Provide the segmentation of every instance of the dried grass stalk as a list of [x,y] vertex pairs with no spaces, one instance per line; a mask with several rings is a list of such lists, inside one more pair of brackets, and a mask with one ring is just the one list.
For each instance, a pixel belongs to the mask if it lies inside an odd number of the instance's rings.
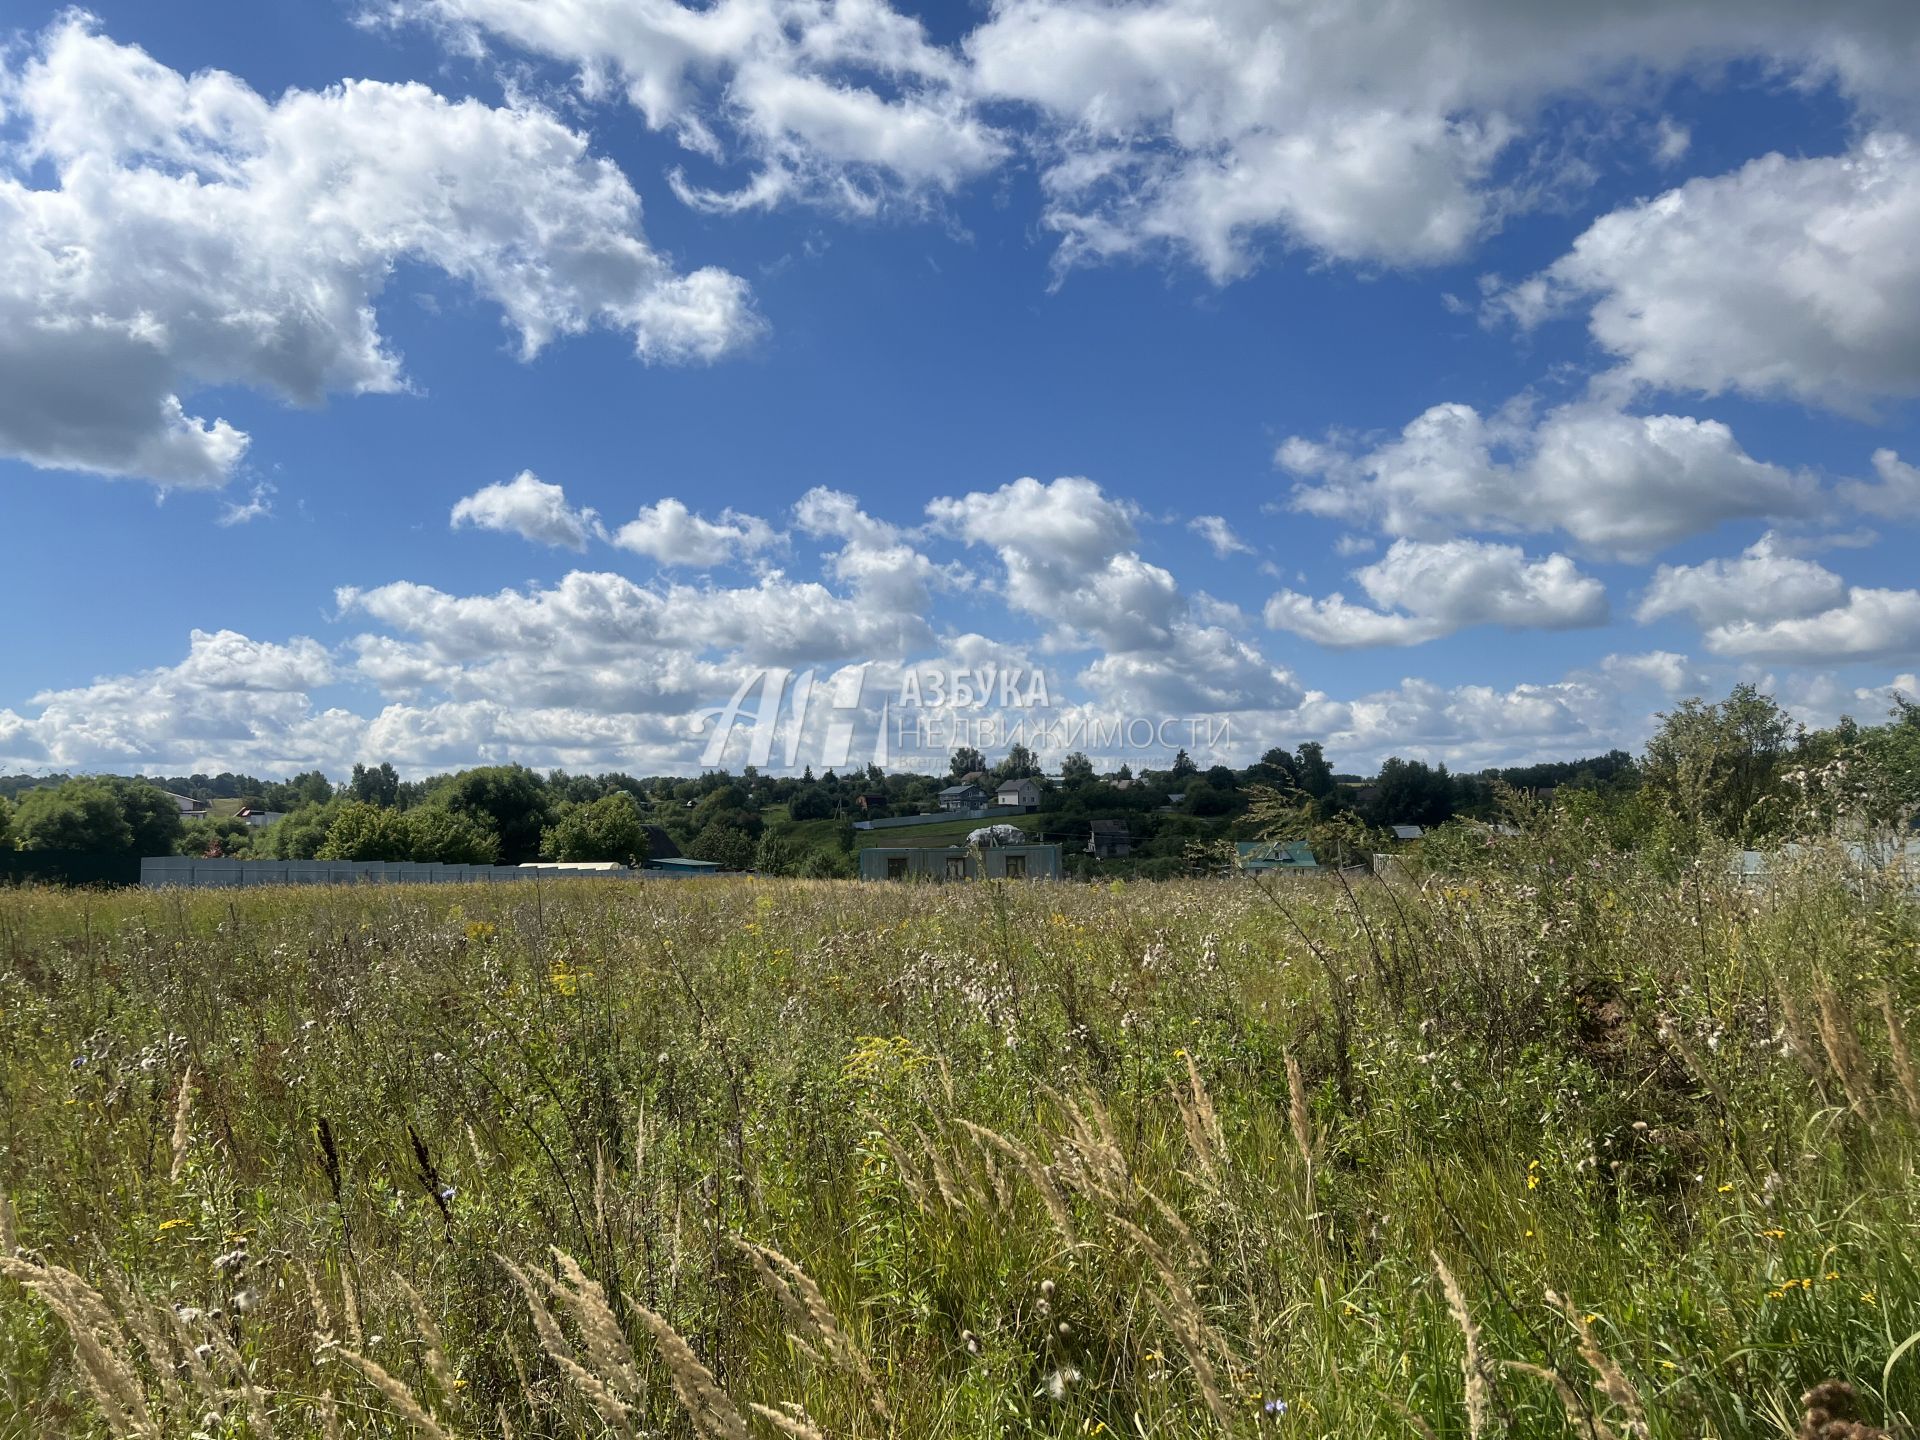
[[1582,1359],[1595,1374],[1597,1387],[1608,1403],[1620,1416],[1622,1425],[1628,1435],[1646,1440],[1650,1433],[1650,1426],[1642,1399],[1623,1371],[1600,1345],[1590,1322],[1571,1302],[1549,1289],[1544,1293],[1547,1301],[1559,1309],[1574,1327],[1579,1337],[1578,1349]]
[[400,1417],[429,1440],[456,1440],[454,1433],[444,1427],[416,1398],[405,1384],[369,1357],[349,1349],[337,1348],[330,1352],[357,1372],[388,1400],[389,1404]]
[[1304,1165],[1312,1169],[1317,1149],[1312,1129],[1306,1089],[1301,1068],[1296,1057],[1289,1052],[1285,1057],[1285,1067],[1289,1090],[1289,1121],[1297,1151]]
[[455,1397],[458,1387],[456,1378],[446,1355],[444,1337],[418,1292],[406,1279],[396,1273],[393,1278],[401,1290],[411,1312],[424,1344],[424,1362],[443,1399],[450,1400]]
[[1824,1099],[1826,1095],[1826,1072],[1811,1024],[1792,989],[1783,983],[1778,990],[1785,1042],[1789,1051],[1801,1066]]
[[170,1183],[178,1183],[186,1163],[191,1137],[191,1124],[193,1072],[190,1064],[181,1081],[176,1099],[171,1145]]
[[1592,1440],[1619,1440],[1613,1430],[1583,1402],[1573,1387],[1558,1371],[1527,1362],[1509,1360],[1500,1362],[1503,1368],[1542,1380],[1550,1384],[1563,1405],[1569,1424],[1575,1432]]
[[631,1408],[603,1378],[579,1360],[528,1272],[502,1256],[495,1256],[519,1287],[527,1303],[535,1331],[546,1354],[610,1427],[629,1440],[636,1434]]
[[1225,1358],[1230,1369],[1234,1367],[1232,1349],[1206,1317],[1190,1287],[1162,1246],[1144,1231],[1122,1217],[1114,1216],[1112,1222],[1136,1244],[1155,1271],[1162,1289],[1152,1297],[1157,1318],[1173,1334],[1186,1357],[1203,1401],[1222,1430],[1231,1430],[1237,1418],[1221,1392],[1217,1357]]
[[794,1440],[827,1440],[826,1433],[813,1424],[800,1407],[789,1402],[785,1409],[776,1409],[756,1402],[748,1404],[751,1411]]
[[708,1368],[699,1359],[688,1343],[664,1318],[634,1301],[633,1308],[654,1336],[660,1355],[668,1370],[676,1396],[698,1432],[708,1440],[751,1440],[744,1418]]
[[1829,1061],[1856,1117],[1865,1121],[1869,1115],[1869,1103],[1873,1092],[1871,1073],[1844,1002],[1829,986],[1822,985],[1816,994],[1818,1032]]
[[1882,987],[1881,1006],[1888,1035],[1894,1073],[1910,1118],[1920,1124],[1920,1073],[1916,1069],[1911,1049],[1890,987]]
[[788,1318],[792,1338],[804,1349],[810,1349],[805,1338],[811,1334],[830,1361],[864,1389],[869,1409],[878,1419],[891,1420],[891,1413],[867,1355],[838,1322],[821,1289],[799,1264],[772,1247],[734,1237],[732,1244],[750,1258],[763,1284],[776,1296]]
[[1469,1435],[1475,1440],[1487,1433],[1492,1421],[1492,1372],[1481,1349],[1480,1331],[1467,1305],[1464,1294],[1455,1277],[1435,1250],[1431,1258],[1441,1282],[1448,1307],[1463,1339],[1462,1373]]
[[1188,1087],[1184,1092],[1176,1083],[1174,1094],[1181,1116],[1189,1148],[1202,1176],[1208,1184],[1217,1186],[1221,1178],[1224,1139],[1217,1113],[1191,1052],[1182,1051],[1188,1075]]
[[7,1255],[0,1257],[0,1275],[16,1281],[38,1297],[69,1331],[84,1384],[93,1396],[111,1433],[119,1440],[158,1440],[160,1432],[153,1422],[145,1389],[126,1357],[132,1353],[132,1343],[112,1318],[103,1298],[75,1273],[55,1265],[41,1267]]
[[1730,1097],[1686,1035],[1680,1024],[1669,1017],[1662,1017],[1659,1023],[1660,1037],[1671,1045],[1695,1079],[1713,1096],[1724,1116],[1731,1120],[1734,1110]]
[[978,1140],[1011,1161],[1038,1191],[1051,1219],[1066,1245],[1072,1249],[1078,1242],[1070,1211],[1047,1169],[1032,1152],[1011,1139],[985,1127],[964,1119],[958,1119],[955,1123]]

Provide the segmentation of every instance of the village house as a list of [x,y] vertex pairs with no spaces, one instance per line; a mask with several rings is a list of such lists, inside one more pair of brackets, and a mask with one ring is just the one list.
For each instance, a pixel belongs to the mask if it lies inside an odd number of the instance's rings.
[[1086,852],[1098,859],[1124,858],[1131,854],[1132,839],[1125,821],[1116,819],[1097,819],[1090,822],[1090,831]]
[[1031,844],[988,847],[949,847],[873,846],[859,850],[860,878],[864,881],[900,881],[957,882],[982,878],[1016,880],[1059,879],[1063,873],[1061,845],[1056,844]]
[[986,804],[986,794],[979,786],[971,783],[956,783],[941,790],[936,797],[941,811],[969,811],[981,808]]
[[994,804],[996,808],[1030,811],[1038,808],[1042,793],[1040,783],[1031,776],[1008,780],[999,786],[994,796]]

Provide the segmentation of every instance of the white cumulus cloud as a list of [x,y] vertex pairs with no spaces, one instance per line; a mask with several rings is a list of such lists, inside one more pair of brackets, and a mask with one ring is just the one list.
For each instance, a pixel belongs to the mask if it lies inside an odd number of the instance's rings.
[[1563,629],[1604,624],[1608,616],[1608,602],[1602,582],[1579,571],[1573,561],[1560,553],[1530,561],[1520,547],[1469,540],[1426,542],[1402,539],[1395,542],[1380,559],[1351,573],[1377,608],[1352,602],[1339,593],[1318,599],[1285,589],[1269,599],[1264,612],[1267,625],[1336,648],[1421,644],[1475,625],[1493,624],[1513,628]]
[[530,470],[521,472],[510,481],[491,484],[460,500],[452,507],[450,522],[455,530],[465,525],[518,535],[532,542],[584,552],[590,538],[602,532],[595,512],[589,508],[576,509],[567,503],[563,487],[543,481]]
[[1725,175],[1699,179],[1596,220],[1567,255],[1505,302],[1528,322],[1569,304],[1590,302],[1591,333],[1631,380],[1658,389],[1784,397],[1856,411],[1879,397],[1920,394],[1920,212],[1920,144],[1898,131],[1879,130],[1864,136],[1844,155],[1794,158],[1772,153]]
[[1751,458],[1721,422],[1676,415],[1631,415],[1606,405],[1585,402],[1554,408],[1536,419],[1521,410],[1487,417],[1463,403],[1437,404],[1410,421],[1397,436],[1371,447],[1293,437],[1278,447],[1277,462],[1299,478],[1291,501],[1296,509],[1330,518],[1375,523],[1392,535],[1436,538],[1469,528],[1534,534],[1561,530],[1589,552],[1635,560],[1730,519],[1798,517],[1813,512],[1819,495],[1813,478]]
[[621,548],[650,557],[665,567],[708,568],[763,551],[779,543],[781,536],[763,519],[728,508],[714,521],[694,513],[680,500],[668,497],[641,509],[637,516],[612,534],[613,543]]
[[0,107],[23,138],[0,152],[0,452],[42,467],[140,477],[173,487],[218,487],[241,465],[249,438],[225,420],[190,413],[196,392],[242,384],[309,407],[331,394],[403,391],[405,374],[378,328],[375,303],[402,261],[436,268],[498,306],[524,357],[557,338],[600,326],[627,332],[642,360],[679,363],[712,360],[750,340],[760,329],[743,280],[717,268],[681,273],[644,238],[639,198],[614,164],[589,155],[586,139],[538,108],[448,100],[421,85],[354,80],[321,92],[291,90],[271,101],[223,71],[183,75],[99,33],[90,17],[73,12],[12,59],[0,53]]

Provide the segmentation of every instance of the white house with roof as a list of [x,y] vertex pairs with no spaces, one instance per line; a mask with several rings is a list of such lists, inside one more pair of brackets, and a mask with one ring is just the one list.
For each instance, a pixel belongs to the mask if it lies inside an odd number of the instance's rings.
[[1031,777],[1006,780],[995,792],[993,801],[995,808],[1029,811],[1038,808],[1042,793],[1040,782]]

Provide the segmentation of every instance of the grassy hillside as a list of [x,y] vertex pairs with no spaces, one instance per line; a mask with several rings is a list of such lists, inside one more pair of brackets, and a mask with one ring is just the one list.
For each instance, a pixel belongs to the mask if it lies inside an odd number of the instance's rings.
[[[876,830],[853,830],[855,849],[875,845],[945,846],[962,843],[971,831],[992,823],[1012,823],[1033,833],[1041,828],[1043,817],[1036,815],[1019,815],[1003,820],[958,820]],[[848,822],[840,819],[825,819],[778,823],[774,811],[763,812],[763,819],[799,848],[812,849],[833,843]]]
[[962,844],[970,832],[994,824],[1012,824],[1031,834],[1041,830],[1043,817],[1036,815],[1018,815],[993,819],[950,821],[941,823],[855,832],[855,847],[862,848],[874,845],[945,846]]
[[1716,867],[1668,881],[1561,833],[1492,844],[1486,870],[1395,892],[1323,882],[921,887],[735,880],[189,894],[0,892],[0,1190],[0,1435],[280,1436],[1137,1436],[1754,1437],[1791,1435],[1808,1386],[1844,1380],[1876,1424],[1920,1417],[1920,1246],[1920,1085],[1905,1035],[1920,1016],[1920,912],[1858,879],[1816,870],[1767,895],[1728,888]]

